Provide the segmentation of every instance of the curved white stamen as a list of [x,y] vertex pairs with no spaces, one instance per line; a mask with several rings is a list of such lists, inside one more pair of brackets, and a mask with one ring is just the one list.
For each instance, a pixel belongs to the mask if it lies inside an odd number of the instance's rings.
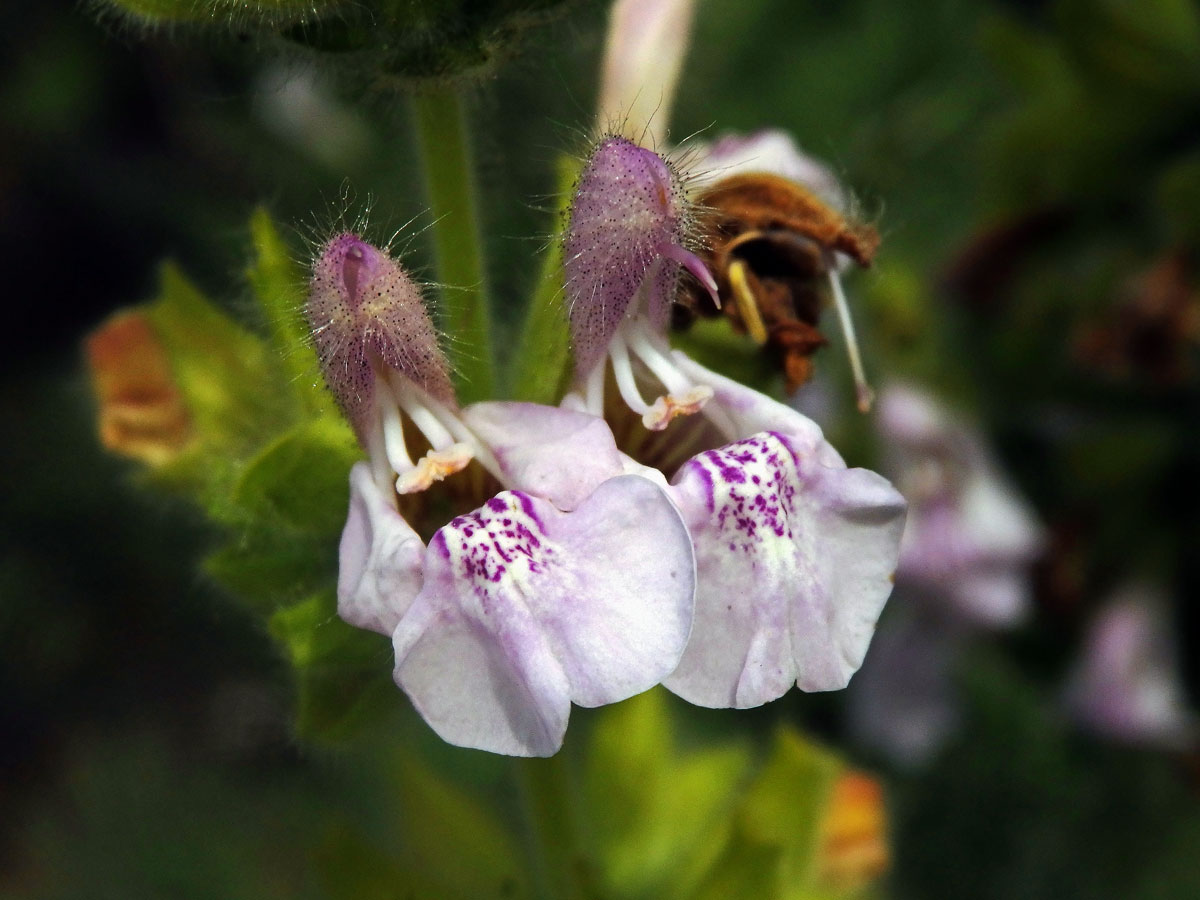
[[612,361],[614,374],[618,389],[622,397],[631,410],[643,416],[651,412],[651,406],[645,402],[637,388],[631,364],[623,337],[618,334],[612,340],[609,347],[609,354]]
[[664,386],[669,394],[686,394],[696,386],[678,368],[675,364],[658,349],[647,333],[648,329],[644,319],[639,319],[636,324],[624,329],[624,336],[628,343],[629,348],[638,359],[642,361]]
[[394,487],[393,474],[388,458],[382,420],[382,416],[374,422],[367,435],[367,450],[373,479],[382,496],[391,496]]
[[587,412],[598,417],[603,417],[604,407],[604,394],[606,370],[602,360],[600,364],[596,365],[588,377],[584,389],[583,401]]
[[845,338],[849,360],[856,387],[857,407],[861,413],[869,412],[875,396],[873,391],[866,379],[847,301],[842,288],[837,268],[837,261],[834,253],[828,253],[826,257],[828,276],[835,308]]
[[383,441],[386,458],[393,472],[403,473],[412,469],[414,465],[408,453],[398,408],[383,397],[386,392],[378,391]]
[[440,424],[445,427],[457,441],[470,447],[474,457],[480,465],[506,487],[508,483],[503,475],[499,463],[489,448],[460,420],[456,414],[432,398],[426,397],[424,408],[435,417]]
[[401,407],[417,427],[429,441],[432,448],[436,451],[443,451],[456,442],[449,430],[442,425],[429,409],[419,403],[412,402],[411,397],[401,402]]

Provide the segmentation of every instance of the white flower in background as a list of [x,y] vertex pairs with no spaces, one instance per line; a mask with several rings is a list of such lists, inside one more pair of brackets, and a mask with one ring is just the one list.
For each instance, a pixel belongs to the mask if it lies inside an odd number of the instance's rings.
[[979,432],[964,423],[929,394],[912,386],[890,385],[881,392],[878,407],[879,433],[894,479],[910,505],[898,563],[896,613],[884,621],[848,697],[848,725],[858,741],[886,753],[899,764],[916,767],[930,760],[956,728],[961,714],[953,671],[982,631],[1012,628],[1024,620],[1030,611],[1031,567],[1043,548],[1044,537],[1031,509],[1003,474]]
[[1002,628],[1018,624],[1028,615],[1030,599],[1030,568],[1043,549],[1044,536],[1028,504],[1006,478],[988,450],[981,434],[963,423],[928,394],[912,387],[895,385],[884,390],[879,402],[879,430],[897,485],[911,505],[896,578],[908,588],[946,606],[947,612],[980,626]]
[[1166,600],[1149,586],[1134,584],[1117,592],[1090,624],[1080,656],[1068,680],[1066,702],[1069,712],[1080,724],[1099,735],[1126,742],[1178,748],[1186,747],[1197,738],[1195,714],[1188,708],[1178,673],[1178,662],[1166,613]]

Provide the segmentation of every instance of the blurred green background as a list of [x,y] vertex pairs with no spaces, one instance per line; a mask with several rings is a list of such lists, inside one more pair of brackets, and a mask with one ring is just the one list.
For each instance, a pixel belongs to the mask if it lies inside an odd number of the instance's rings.
[[[783,128],[834,167],[885,238],[877,268],[848,282],[873,377],[918,379],[978,418],[1050,536],[1034,576],[1036,615],[1017,632],[983,639],[952,675],[964,701],[959,729],[924,767],[902,768],[850,741],[840,696],[791,695],[755,713],[707,712],[671,704],[698,742],[736,728],[765,736],[777,722],[796,723],[885,780],[894,861],[881,893],[898,898],[1200,897],[1200,765],[1194,749],[1133,746],[1082,733],[1060,713],[1059,690],[1090,618],[1118,584],[1148,579],[1164,591],[1192,705],[1200,679],[1196,634],[1200,528],[1200,313],[1195,266],[1200,243],[1200,9],[1182,0],[943,1],[920,4],[864,0],[701,0],[671,133]],[[359,94],[312,63],[279,55],[250,37],[188,30],[142,34],[73,2],[5,3],[0,13],[0,234],[9,288],[0,341],[3,493],[0,497],[0,895],[24,898],[377,896],[332,865],[362,833],[388,843],[408,776],[382,780],[359,748],[301,745],[292,739],[291,673],[258,620],[199,573],[198,562],[219,536],[190,505],[138,488],[136,466],[100,451],[80,340],[114,310],[153,296],[160,261],[169,258],[234,315],[248,307],[249,212],[265,204],[298,256],[348,202],[384,234],[426,211],[407,103]],[[529,31],[516,54],[469,92],[498,327],[512,328],[554,225],[554,160],[587,147],[606,7],[579,2],[561,20]],[[436,746],[395,695],[400,732],[503,808],[509,799],[496,761]],[[853,464],[877,461],[869,423],[840,414],[829,430]],[[1169,309],[1138,301],[1146,272],[1177,259]],[[432,279],[427,236],[416,236],[406,258]],[[829,351],[834,395],[848,383]],[[586,733],[591,717],[577,710],[571,728]]]

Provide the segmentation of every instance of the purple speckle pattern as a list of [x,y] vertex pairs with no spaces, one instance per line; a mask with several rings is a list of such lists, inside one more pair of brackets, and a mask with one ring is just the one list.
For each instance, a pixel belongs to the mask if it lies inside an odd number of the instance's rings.
[[660,248],[666,245],[687,246],[692,228],[689,208],[680,177],[661,156],[622,137],[607,136],[596,145],[577,184],[569,214],[564,243],[565,290],[578,377],[586,376],[603,358],[609,342],[624,317],[635,311],[630,306],[646,278],[650,276],[648,313],[657,329],[666,328],[679,277],[678,265],[663,257]]
[[434,544],[449,562],[455,575],[469,584],[480,604],[479,613],[485,616],[489,615],[491,603],[502,582],[523,583],[526,578],[544,573],[556,554],[556,550],[546,538],[544,526],[527,496],[519,492],[502,492],[474,512],[456,518],[438,532]]
[[806,536],[796,534],[798,497],[802,475],[799,461],[782,437],[774,432],[764,432],[722,448],[701,453],[688,462],[681,476],[695,476],[706,486],[708,526],[719,534],[718,544],[731,553],[754,555],[764,546],[764,539],[774,538],[791,542]]
[[324,377],[340,407],[362,438],[372,418],[375,365],[396,371],[442,402],[454,405],[454,396],[446,361],[415,281],[385,252],[349,232],[337,235],[325,244],[314,262],[305,312]]

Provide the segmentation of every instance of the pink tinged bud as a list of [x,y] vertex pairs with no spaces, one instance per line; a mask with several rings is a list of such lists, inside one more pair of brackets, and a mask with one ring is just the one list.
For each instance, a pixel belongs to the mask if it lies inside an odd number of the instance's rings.
[[640,138],[647,134],[655,144],[665,143],[676,85],[689,41],[695,0],[619,0],[612,7],[602,70],[599,103],[599,116],[603,127],[614,127],[620,122],[622,133],[631,138]]
[[419,287],[387,253],[351,233],[338,234],[326,244],[314,262],[306,313],[323,373],[333,395],[365,444],[375,418],[376,378],[393,372],[445,405],[455,406],[447,363],[438,343],[437,335],[423,303]]
[[702,261],[687,248],[692,239],[692,215],[680,176],[663,157],[624,138],[609,135],[595,147],[578,182],[570,211],[564,249],[567,301],[578,376],[583,379],[599,364],[623,321],[645,311],[655,332],[664,333],[677,287],[679,264],[688,269],[716,297],[716,285]]

